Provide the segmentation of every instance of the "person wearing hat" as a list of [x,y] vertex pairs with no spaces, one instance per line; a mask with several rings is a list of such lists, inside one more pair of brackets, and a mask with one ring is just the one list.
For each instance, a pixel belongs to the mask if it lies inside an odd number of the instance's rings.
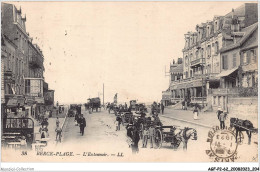
[[80,133],[81,133],[83,137],[84,134],[84,129],[86,126],[86,121],[84,117],[83,118],[83,114],[80,115],[79,125],[80,129]]
[[219,118],[220,124],[220,128],[223,129],[225,128],[226,112],[225,114],[223,111],[220,111]]
[[219,116],[221,112],[222,111],[223,112],[221,108],[219,105],[216,113],[219,120]]

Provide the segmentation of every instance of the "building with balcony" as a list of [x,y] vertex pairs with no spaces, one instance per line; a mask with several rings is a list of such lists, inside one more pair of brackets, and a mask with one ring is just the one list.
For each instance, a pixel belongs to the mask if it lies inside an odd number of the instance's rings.
[[23,15],[21,8],[17,9],[14,5],[6,3],[2,3],[1,6],[2,13],[1,17],[2,25],[2,36],[1,34],[2,44],[1,48],[2,54],[2,58],[1,58],[3,66],[2,71],[3,69],[4,79],[2,85],[2,90],[4,90],[5,100],[3,101],[7,111],[4,113],[11,114],[7,112],[17,112],[17,109],[22,108],[22,115],[29,116],[36,116],[41,113],[45,112],[44,89],[43,90],[44,82],[44,57],[42,52],[38,45],[33,43],[33,39],[29,35],[26,30],[26,15]]
[[[257,26],[256,22],[258,21],[257,3],[245,3],[245,4],[231,11],[231,12],[223,16],[214,16],[213,20],[196,25],[195,32],[188,31],[185,35],[185,45],[183,51],[183,65],[182,78],[175,80],[170,80],[170,90],[172,93],[172,100],[179,101],[185,100],[189,103],[198,103],[203,105],[212,105],[215,100],[212,96],[212,90],[217,89],[235,87],[242,83],[242,85],[256,84],[257,77],[256,73],[257,69],[255,64],[246,63],[243,68],[240,64],[240,54],[247,54],[244,56],[256,57],[257,47],[257,40],[250,41],[250,45],[246,43],[250,36],[254,31]],[[225,109],[227,101],[225,97],[223,98],[222,103],[217,103]],[[240,65],[243,70],[241,77],[247,79],[239,79],[240,76],[237,72]],[[256,60],[252,60],[254,63]],[[251,66],[247,68],[246,66]]]
[[224,47],[220,50],[221,56],[221,73],[217,75],[220,79],[220,86],[218,89],[212,90],[212,104],[213,108],[220,106],[225,110],[229,110],[228,107],[229,98],[236,97],[253,97],[258,95],[258,65],[257,67],[258,61],[257,55],[258,47],[258,24],[257,22],[247,27],[242,29],[237,26],[240,34],[237,34],[238,31],[232,31],[232,35],[240,35],[235,37],[236,41],[232,44],[226,47]]

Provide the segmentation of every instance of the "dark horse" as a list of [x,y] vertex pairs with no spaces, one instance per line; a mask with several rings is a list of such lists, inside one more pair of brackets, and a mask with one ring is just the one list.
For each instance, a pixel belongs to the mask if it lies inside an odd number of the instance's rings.
[[230,118],[230,127],[234,127],[236,131],[236,143],[237,141],[237,137],[239,132],[240,138],[240,143],[241,141],[241,135],[242,131],[246,131],[246,132],[248,136],[248,144],[251,144],[251,137],[252,131],[254,131],[255,130],[251,121],[247,120],[243,120],[236,118]]

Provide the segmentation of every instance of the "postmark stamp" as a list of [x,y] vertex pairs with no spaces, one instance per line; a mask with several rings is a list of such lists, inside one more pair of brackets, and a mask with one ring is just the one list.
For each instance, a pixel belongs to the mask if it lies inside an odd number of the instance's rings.
[[237,149],[239,144],[236,141],[236,137],[234,131],[230,128],[221,129],[217,126],[208,132],[208,135],[207,142],[211,143],[210,144],[210,149],[206,150],[206,153],[209,157],[214,159],[214,162],[234,162],[237,157]]

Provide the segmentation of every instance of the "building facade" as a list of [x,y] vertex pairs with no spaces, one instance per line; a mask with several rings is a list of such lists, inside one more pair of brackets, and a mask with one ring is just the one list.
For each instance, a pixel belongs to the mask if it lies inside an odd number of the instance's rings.
[[[170,91],[174,93],[174,98],[179,98],[179,100],[175,99],[177,102],[185,100],[190,104],[198,103],[209,108],[214,108],[220,106],[227,111],[228,95],[237,95],[237,91],[233,90],[227,93],[226,89],[255,85],[257,78],[257,51],[257,22],[258,20],[257,3],[245,3],[245,4],[231,11],[231,12],[223,16],[216,16],[210,21],[196,25],[195,32],[189,32],[184,35],[185,41],[185,45],[183,51],[183,77],[170,81]],[[245,60],[249,56],[247,63],[242,63],[241,59]]]
[[2,13],[1,17],[2,25],[2,33],[1,38],[2,42],[1,49],[2,54],[1,58],[3,66],[1,66],[3,71],[2,90],[4,97],[2,97],[2,102],[4,111],[1,113],[8,117],[19,117],[23,116],[28,117],[36,117],[45,111],[45,105],[43,89],[44,77],[44,57],[42,52],[38,45],[32,43],[33,39],[29,35],[29,34],[26,30],[26,15],[23,15],[21,8],[17,9],[14,5],[6,3],[1,3]]

